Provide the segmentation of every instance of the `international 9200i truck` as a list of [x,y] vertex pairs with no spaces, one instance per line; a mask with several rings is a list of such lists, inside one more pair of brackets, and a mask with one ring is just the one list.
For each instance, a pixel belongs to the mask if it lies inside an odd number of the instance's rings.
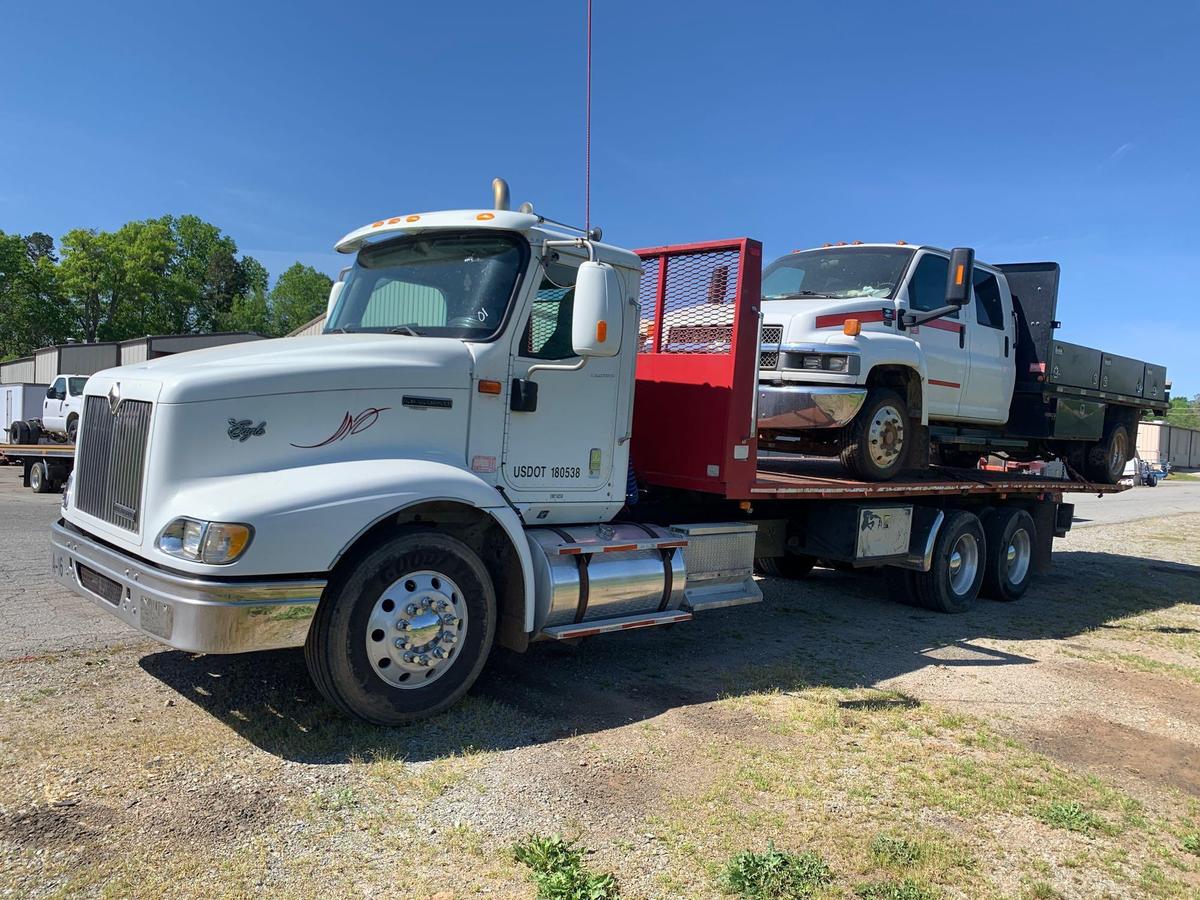
[[229,653],[303,646],[315,685],[339,711],[389,725],[443,710],[470,688],[495,643],[521,652],[533,643],[686,622],[699,612],[762,600],[753,567],[781,576],[801,576],[819,559],[857,567],[884,567],[889,592],[903,602],[951,612],[965,609],[981,594],[1014,601],[1049,563],[1052,540],[1071,526],[1065,492],[1113,487],[936,468],[882,482],[852,480],[784,454],[759,454],[762,246],[750,239],[628,251],[509,203],[501,182],[493,208],[405,214],[381,219],[346,235],[335,247],[354,261],[332,290],[324,334],[199,351],[98,373],[87,382],[74,469],[51,540],[55,578],[152,638],[193,653]]

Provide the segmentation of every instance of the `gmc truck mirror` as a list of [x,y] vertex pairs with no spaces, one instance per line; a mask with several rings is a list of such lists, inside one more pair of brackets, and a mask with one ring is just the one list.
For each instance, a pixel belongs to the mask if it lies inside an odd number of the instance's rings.
[[969,300],[973,276],[973,270],[975,254],[973,248],[954,248],[951,253],[944,305],[961,307],[967,304]]
[[623,321],[622,286],[620,276],[610,264],[587,260],[580,265],[576,280],[572,319],[572,345],[575,353],[582,358],[616,356],[620,349]]

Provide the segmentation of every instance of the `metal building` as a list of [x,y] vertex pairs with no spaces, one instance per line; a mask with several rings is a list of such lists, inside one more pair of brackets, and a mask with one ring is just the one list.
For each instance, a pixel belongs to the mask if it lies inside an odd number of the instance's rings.
[[286,336],[303,336],[318,335],[322,333],[325,320],[325,314],[321,314],[290,333]]
[[1200,430],[1191,429],[1173,425],[1162,421],[1141,421],[1138,425],[1137,447],[1138,455],[1144,460],[1151,463],[1169,462],[1173,468],[1200,468]]
[[142,362],[181,352],[263,339],[261,335],[245,332],[230,332],[224,333],[154,336],[130,339],[120,343],[120,365]]
[[58,374],[70,374],[89,375],[104,369],[120,365],[119,343],[115,342],[98,342],[96,343],[73,343],[38,349],[34,355],[35,367],[33,382],[49,384]]
[[21,384],[34,382],[35,376],[35,356],[29,356],[0,363],[0,384]]

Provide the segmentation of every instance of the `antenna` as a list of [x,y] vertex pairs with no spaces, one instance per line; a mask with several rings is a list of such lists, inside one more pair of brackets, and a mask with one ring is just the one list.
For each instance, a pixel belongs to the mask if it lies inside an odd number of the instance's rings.
[[590,156],[591,134],[591,88],[592,66],[592,0],[587,0],[586,49],[586,91],[585,116],[585,232],[590,232]]

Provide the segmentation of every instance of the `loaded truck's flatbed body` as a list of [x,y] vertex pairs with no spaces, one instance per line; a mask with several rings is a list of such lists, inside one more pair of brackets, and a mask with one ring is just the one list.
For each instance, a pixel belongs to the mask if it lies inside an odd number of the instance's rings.
[[0,458],[22,466],[22,484],[40,493],[56,490],[66,480],[74,465],[75,444],[0,444]]

